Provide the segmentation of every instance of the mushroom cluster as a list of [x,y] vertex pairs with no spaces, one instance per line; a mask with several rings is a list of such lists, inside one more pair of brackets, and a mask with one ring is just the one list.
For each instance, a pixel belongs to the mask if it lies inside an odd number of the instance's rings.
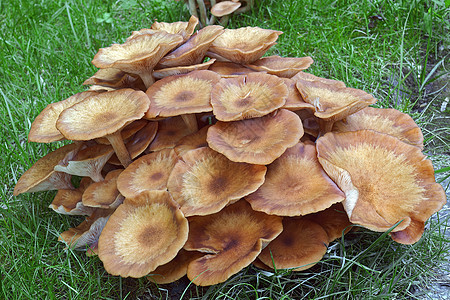
[[251,263],[263,269],[290,268],[299,271],[311,267],[323,257],[330,242],[342,236],[355,224],[380,232],[389,231],[393,240],[403,244],[414,244],[422,236],[425,221],[445,204],[445,191],[435,181],[432,163],[422,154],[423,135],[411,117],[396,110],[368,107],[377,100],[364,91],[347,87],[343,82],[317,77],[304,71],[314,62],[310,57],[263,56],[283,32],[253,27],[227,29],[213,24],[195,32],[199,20],[194,16],[187,22],[155,23],[149,28],[134,32],[124,43],[100,49],[92,61],[99,70],[83,83],[90,86],[88,90],[47,106],[32,123],[28,141],[46,143],[64,140],[74,141],[42,157],[20,177],[13,194],[58,189],[50,208],[61,214],[87,216],[81,224],[60,234],[59,239],[72,248],[86,250],[88,255],[98,255],[108,273],[125,277],[146,277],[156,283],[169,283],[186,275],[196,285],[212,285],[222,282]]

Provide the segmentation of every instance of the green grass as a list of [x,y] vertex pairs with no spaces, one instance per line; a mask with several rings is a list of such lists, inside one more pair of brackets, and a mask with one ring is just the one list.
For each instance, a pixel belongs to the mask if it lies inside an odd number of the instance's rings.
[[[0,299],[115,299],[119,298],[136,299],[170,299],[170,295],[209,299],[285,299],[314,298],[381,299],[426,297],[427,287],[436,275],[435,269],[449,257],[448,218],[434,218],[429,221],[423,239],[411,247],[393,243],[388,236],[364,230],[353,232],[343,240],[332,244],[324,260],[308,271],[297,273],[287,271],[263,272],[253,267],[247,268],[220,285],[203,288],[192,286],[185,290],[183,283],[159,287],[141,279],[123,279],[106,274],[98,258],[87,258],[84,253],[68,251],[56,240],[59,233],[79,223],[81,219],[56,214],[48,208],[55,192],[43,192],[12,197],[12,190],[18,178],[39,158],[61,145],[27,143],[27,136],[32,121],[48,103],[62,100],[84,89],[81,83],[96,71],[90,62],[99,48],[123,41],[132,31],[149,26],[156,19],[169,22],[188,19],[189,15],[182,3],[169,0],[141,1],[137,0],[119,1],[66,1],[9,0],[0,2],[0,108],[2,133],[0,141],[1,158],[0,247]],[[450,108],[441,113],[440,106],[449,92],[441,88],[448,75],[449,55],[449,10],[442,1],[367,1],[289,1],[267,0],[258,2],[254,10],[231,20],[229,27],[256,26],[284,31],[277,44],[269,53],[285,56],[312,56],[315,62],[309,71],[319,76],[342,80],[349,86],[365,90],[379,99],[378,106],[397,108],[411,114],[423,128],[426,141],[426,153],[433,159],[442,179],[449,176]],[[382,20],[374,21],[374,15],[382,15]]]

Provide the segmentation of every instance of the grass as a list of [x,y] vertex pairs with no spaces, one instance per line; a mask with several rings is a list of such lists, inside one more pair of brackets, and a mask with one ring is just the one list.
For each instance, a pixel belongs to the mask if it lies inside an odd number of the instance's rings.
[[[267,273],[250,266],[220,285],[203,288],[191,286],[184,280],[172,285],[159,287],[141,279],[123,279],[106,274],[98,258],[87,258],[83,253],[68,251],[56,240],[59,233],[79,223],[82,219],[58,215],[47,208],[56,192],[43,192],[12,197],[12,190],[19,177],[39,158],[61,145],[27,143],[27,136],[32,121],[48,103],[62,100],[84,89],[81,83],[96,71],[90,62],[99,48],[123,41],[134,30],[147,27],[156,19],[169,22],[188,19],[188,13],[181,2],[166,0],[145,1],[141,0],[113,1],[8,0],[0,2],[0,106],[2,132],[0,143],[1,156],[0,249],[0,298],[9,299],[168,299],[182,297],[212,299],[263,299],[336,298],[359,299],[426,298],[437,269],[449,257],[448,217],[430,218],[424,237],[412,247],[396,244],[385,234],[359,230],[332,244],[324,260],[309,270],[299,273],[281,270]],[[266,0],[258,2],[254,10],[231,20],[229,27],[256,26],[284,31],[277,44],[269,53],[285,56],[311,56],[316,61],[309,71],[319,76],[343,80],[349,86],[365,90],[379,99],[378,106],[397,108],[411,114],[423,129],[426,141],[426,152],[434,161],[440,179],[449,178],[450,105],[441,112],[442,104],[449,95],[444,83],[448,82],[449,44],[449,10],[443,1],[392,1],[388,0],[334,1],[288,1]]]

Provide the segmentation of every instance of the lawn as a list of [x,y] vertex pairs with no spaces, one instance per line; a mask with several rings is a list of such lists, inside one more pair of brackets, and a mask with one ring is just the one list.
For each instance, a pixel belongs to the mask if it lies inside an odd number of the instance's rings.
[[[13,197],[12,191],[19,177],[38,159],[61,145],[28,143],[27,137],[32,121],[47,104],[62,100],[87,88],[80,85],[97,70],[90,62],[99,48],[122,42],[134,30],[149,27],[155,20],[169,22],[188,20],[189,14],[183,3],[170,0],[79,1],[71,0],[9,0],[0,2],[0,106],[2,133],[0,140],[1,159],[0,240],[0,299],[177,299],[181,297],[200,299],[326,299],[332,298],[363,299],[421,299],[449,295],[450,291],[433,292],[445,276],[439,269],[448,268],[450,243],[448,208],[429,219],[423,239],[411,246],[400,245],[392,241],[388,235],[360,229],[331,244],[325,258],[313,268],[299,273],[282,270],[267,272],[250,266],[220,285],[202,288],[191,286],[186,278],[170,285],[157,286],[146,279],[118,278],[106,273],[99,258],[87,258],[84,253],[67,250],[57,240],[59,233],[77,225],[82,219],[57,214],[48,208],[56,192],[41,192]],[[255,26],[283,31],[276,46],[267,53],[293,57],[311,56],[315,62],[308,71],[318,76],[344,81],[348,86],[364,90],[378,98],[377,107],[393,107],[410,114],[422,128],[425,139],[425,152],[434,162],[437,178],[449,194],[450,160],[450,89],[448,85],[450,58],[449,1],[430,0],[396,1],[385,0],[335,1],[294,1],[260,0],[252,11],[232,18],[227,27]]]

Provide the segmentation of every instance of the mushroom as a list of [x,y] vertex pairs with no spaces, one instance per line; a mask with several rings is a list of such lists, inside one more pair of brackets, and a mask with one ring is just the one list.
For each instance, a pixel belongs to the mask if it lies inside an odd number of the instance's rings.
[[114,44],[109,47],[100,49],[91,62],[98,68],[114,68],[119,69],[125,72],[138,75],[142,80],[147,88],[155,82],[152,73],[153,69],[162,57],[184,40],[180,35],[171,34],[164,31],[149,34],[138,35],[123,44]]
[[207,125],[195,133],[186,136],[179,140],[174,149],[177,155],[181,156],[182,155],[188,151],[202,147],[207,147],[208,145],[207,141],[206,140],[207,134],[207,130],[211,126]]
[[151,29],[159,31],[165,31],[169,33],[181,35],[183,38],[183,42],[184,42],[189,39],[189,38],[193,33],[199,22],[198,18],[195,16],[191,16],[188,22],[175,22],[171,23],[163,22],[155,22],[152,24]]
[[157,134],[147,150],[152,151],[158,151],[167,148],[173,148],[181,138],[190,134],[191,130],[186,125],[182,118],[180,116],[176,116],[159,121],[158,130]]
[[306,81],[310,81],[312,82],[317,81],[321,82],[325,84],[334,86],[337,88],[344,88],[346,87],[345,83],[341,81],[324,78],[316,76],[312,74],[301,71],[294,75],[291,79],[295,81],[301,80]]
[[303,134],[302,124],[300,118],[294,113],[287,110],[281,109],[272,114],[257,118],[231,122],[218,122],[209,128],[207,134],[207,140],[209,147],[218,152],[223,154],[229,159],[236,162],[244,162],[264,165],[272,163],[275,159],[282,155],[286,149],[293,146],[298,143]]
[[313,63],[313,59],[310,57],[299,57],[301,58],[293,57],[282,57],[275,55],[274,56],[270,56],[259,59],[251,64],[245,66],[249,68],[259,72],[264,71],[270,74],[275,75],[280,77],[291,78],[299,72],[308,68]]
[[[285,103],[281,108],[287,109],[292,111],[305,110],[311,111],[314,112],[315,108],[313,105],[304,101],[296,86],[296,82],[294,80],[287,78],[282,78],[288,90],[288,95],[287,95]],[[306,126],[304,126],[305,128],[305,132],[306,130]]]
[[60,189],[57,193],[49,207],[58,213],[68,215],[91,215],[94,209],[89,207],[84,206],[82,202],[82,197],[83,193],[86,189],[93,181],[88,177],[84,177],[80,182],[79,188],[73,189]]
[[83,85],[97,85],[116,89],[125,88],[133,88],[143,90],[145,90],[145,86],[139,76],[129,74],[119,69],[113,68],[103,68],[105,69],[100,69],[92,76],[83,82]]
[[211,7],[211,14],[217,17],[221,17],[229,15],[236,11],[241,5],[242,4],[238,1],[222,1],[215,4]]
[[132,198],[145,191],[154,190],[167,190],[167,183],[170,173],[174,167],[178,158],[173,149],[162,149],[162,150],[145,155],[141,157],[128,166],[117,179],[117,187],[121,194],[128,198]]
[[282,79],[275,76],[262,73],[251,73],[231,78],[222,78],[215,86],[211,94],[211,103],[214,114],[219,121],[233,121],[264,116],[279,108],[285,104],[285,100],[288,94],[288,90]]
[[280,235],[268,244],[262,251],[258,258],[264,264],[274,269],[279,269],[294,268],[293,271],[301,271],[311,267],[321,260],[327,251],[328,241],[328,236],[324,229],[318,224],[304,218],[283,218],[283,230]]
[[194,71],[201,70],[206,70],[217,60],[213,59],[210,59],[209,61],[199,64],[187,66],[180,66],[154,70],[153,75],[155,78],[159,79],[164,78],[169,76],[187,74]]
[[82,201],[84,206],[91,207],[101,208],[106,209],[114,209],[118,207],[123,201],[124,197],[120,194],[117,188],[117,180],[118,176],[122,173],[123,169],[119,169],[111,171],[105,176],[105,180],[98,182],[93,183],[88,187],[87,187],[82,196]]
[[170,175],[167,183],[168,189],[175,201],[179,203],[184,216],[201,215],[208,215],[219,211],[228,204],[233,203],[256,190],[263,184],[266,171],[265,166],[233,162],[229,160],[224,156],[206,147],[191,150],[182,155],[180,160],[177,162]]
[[370,130],[361,130],[352,132],[335,133],[331,132],[321,137],[317,141],[318,158],[324,169],[346,195],[343,204],[350,221],[375,231],[388,231],[397,223],[402,222],[391,231],[397,242],[408,244],[418,241],[422,235],[424,222],[444,205],[446,201],[445,193],[441,185],[436,183],[432,163],[421,152],[420,148],[403,142],[392,136]]
[[212,44],[208,51],[219,55],[233,62],[241,64],[250,64],[262,57],[267,50],[275,44],[278,37],[283,32],[272,30],[264,29],[257,27],[242,27],[244,28],[232,29],[225,29],[223,34],[217,37]]
[[134,198],[126,198],[123,204],[119,206],[111,216],[103,230],[98,243],[98,254],[108,273],[125,277],[142,277],[153,271],[159,266],[170,262],[184,245],[188,236],[188,222],[166,191],[147,191]]
[[274,162],[267,166],[267,171],[264,184],[255,192],[245,197],[254,210],[276,215],[285,216],[294,216],[305,215],[324,210],[333,204],[338,202],[342,202],[345,198],[344,194],[326,174],[323,170],[317,159],[316,149],[314,144],[304,144],[300,142],[294,146],[288,149],[278,158]]
[[108,139],[120,161],[126,168],[131,162],[131,158],[125,146],[120,133],[121,129],[132,121],[142,118],[149,106],[149,100],[145,93],[141,91],[135,91],[131,89],[121,89],[121,90],[102,93],[94,96],[89,97],[82,101],[65,110],[60,115],[56,127],[66,138],[74,140],[88,140],[104,136]]
[[235,77],[238,75],[244,75],[249,73],[253,73],[254,71],[239,64],[233,63],[231,62],[215,61],[208,69],[217,73],[222,77]]
[[196,285],[204,286],[216,284],[226,281],[228,278],[253,262],[265,246],[279,235],[283,229],[282,226],[281,217],[268,215],[260,212],[253,211],[248,203],[242,200],[225,208],[218,213],[206,216],[189,217],[189,237],[184,247],[187,250],[194,250],[209,253],[193,261],[188,265],[187,274],[188,278]]

